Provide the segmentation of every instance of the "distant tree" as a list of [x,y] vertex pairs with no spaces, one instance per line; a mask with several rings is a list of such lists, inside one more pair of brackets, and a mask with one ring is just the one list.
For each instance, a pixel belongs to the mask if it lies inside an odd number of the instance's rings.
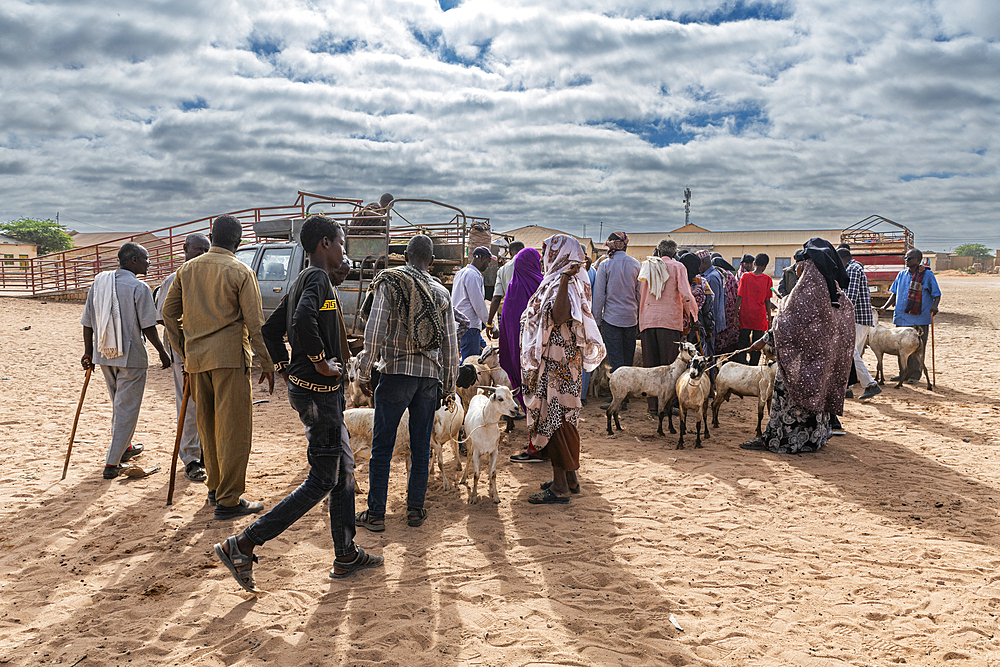
[[22,218],[4,223],[0,223],[0,233],[37,246],[37,255],[43,255],[68,250],[73,247],[73,242],[63,226],[50,219],[38,220]]
[[971,257],[976,261],[981,261],[993,257],[993,250],[988,248],[984,245],[976,243],[968,243],[958,246],[954,251],[955,255],[966,257]]

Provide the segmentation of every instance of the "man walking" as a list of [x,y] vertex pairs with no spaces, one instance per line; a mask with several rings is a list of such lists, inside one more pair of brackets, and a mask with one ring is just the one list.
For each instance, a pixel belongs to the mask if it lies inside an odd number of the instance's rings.
[[[196,405],[189,392],[188,406],[185,415],[179,451],[179,456],[185,467],[185,474],[188,479],[195,482],[204,482],[207,478],[202,459],[201,444],[197,429],[197,412]],[[183,401],[184,371],[183,358],[170,346],[169,335],[164,330],[164,345],[171,355],[174,380],[176,410],[179,419]],[[203,234],[192,234],[186,237],[183,247],[185,262],[206,253],[210,247],[210,241]],[[162,307],[170,287],[176,277],[176,270],[164,280],[159,289],[156,300],[157,316],[157,323],[163,325]]]
[[365,330],[365,347],[359,358],[358,381],[366,395],[372,395],[371,372],[377,361],[381,373],[375,393],[375,408],[367,508],[356,516],[357,523],[374,532],[384,532],[389,471],[398,425],[405,410],[409,409],[409,423],[411,464],[407,494],[407,524],[412,527],[421,526],[427,515],[424,504],[428,479],[431,435],[440,390],[447,397],[454,393],[459,362],[453,311],[447,290],[430,276],[428,270],[434,258],[431,238],[421,234],[410,239],[405,255],[406,266],[382,271],[372,283],[374,297]]
[[606,242],[608,258],[599,263],[594,287],[592,312],[598,324],[607,349],[607,355],[612,373],[622,366],[633,364],[638,328],[640,293],[639,282],[640,265],[638,260],[627,255],[628,235],[617,230],[609,236]]
[[165,299],[162,314],[173,348],[183,357],[192,395],[198,407],[197,420],[206,469],[209,503],[216,505],[214,516],[220,520],[261,512],[263,504],[242,499],[252,438],[251,348],[263,369],[258,384],[266,380],[272,394],[274,385],[273,366],[261,334],[263,319],[260,293],[255,273],[234,256],[242,237],[242,225],[236,217],[225,215],[213,221],[210,251],[181,265]]
[[[900,272],[889,290],[891,294],[887,302],[880,311],[887,310],[895,305],[893,321],[896,326],[908,326],[916,329],[920,339],[920,348],[917,355],[911,355],[906,369],[900,369],[900,374],[889,380],[897,382],[902,378],[910,384],[919,383],[932,316],[937,315],[940,299],[942,294],[932,271],[922,263],[922,252],[914,248],[908,251],[905,256],[906,269]],[[904,295],[905,302],[899,301],[899,295]],[[902,309],[898,307],[900,303],[906,303]]]
[[[345,400],[342,385],[343,361],[350,352],[345,348],[338,300],[330,277],[340,270],[344,260],[344,232],[337,223],[323,216],[311,216],[301,226],[300,241],[309,258],[309,267],[300,273],[293,285],[261,329],[270,355],[288,385],[289,401],[306,427],[307,457],[310,467],[305,481],[272,509],[254,522],[241,533],[215,545],[215,553],[242,587],[256,593],[253,577],[253,550],[278,536],[329,495],[330,526],[336,556],[330,577],[343,578],[358,570],[383,565],[383,557],[369,554],[354,543],[355,532],[353,458],[343,419]],[[284,340],[286,334],[291,348],[290,362]]]
[[[671,364],[678,356],[685,314],[697,319],[698,311],[688,280],[685,267],[673,258],[677,250],[677,244],[671,240],[662,240],[654,251],[654,255],[642,263],[638,279],[640,292],[639,327],[644,367],[648,368]],[[648,412],[655,415],[658,410],[658,399],[654,396],[648,398]]]
[[[112,436],[103,473],[104,479],[113,479],[122,473],[124,463],[143,452],[143,445],[131,443],[137,422],[147,376],[148,360],[143,337],[151,342],[158,353],[164,370],[171,365],[171,359],[159,339],[156,329],[156,312],[150,288],[136,277],[147,274],[149,267],[148,252],[140,245],[131,242],[123,244],[118,253],[119,269],[98,274],[88,294],[81,322],[83,328],[84,352],[80,362],[85,370],[97,365],[101,367],[112,403]],[[97,351],[94,347],[95,331],[97,336]]]
[[[760,252],[754,259],[753,271],[743,274],[740,280],[738,291],[737,306],[740,328],[738,347],[742,349],[749,347],[752,342],[756,342],[768,330],[771,307],[771,290],[773,283],[772,278],[764,273],[769,261],[769,255]],[[749,365],[757,365],[760,357],[760,351],[751,351],[749,357]],[[735,358],[740,363],[747,364],[747,353],[743,352]]]
[[484,346],[481,333],[483,324],[489,321],[489,314],[485,304],[483,273],[493,257],[489,249],[484,246],[479,246],[473,252],[471,263],[462,268],[455,276],[452,289],[451,302],[455,308],[469,319],[469,328],[461,340],[460,359],[480,354]]
[[867,278],[862,264],[853,258],[849,246],[842,243],[837,250],[849,278],[849,283],[845,293],[854,305],[856,326],[856,341],[854,355],[854,365],[858,381],[864,384],[865,390],[859,399],[864,400],[870,399],[882,391],[878,383],[874,381],[863,360],[862,355],[866,345],[868,334],[875,324]]

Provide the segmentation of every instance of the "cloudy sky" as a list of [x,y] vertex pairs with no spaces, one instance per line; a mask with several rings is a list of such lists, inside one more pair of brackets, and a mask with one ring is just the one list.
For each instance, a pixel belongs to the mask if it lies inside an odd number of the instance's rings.
[[919,247],[942,250],[969,240],[1000,247],[1000,3],[995,0],[634,0],[554,0],[542,3],[465,0],[145,0],[0,0],[0,219],[61,216],[62,223],[82,231],[149,229],[244,207],[291,204],[300,190],[372,200],[383,192],[448,201],[505,229],[534,222],[596,237],[599,230],[661,231],[684,224],[683,189],[693,189],[691,221],[713,230],[839,227],[876,213],[912,227]]

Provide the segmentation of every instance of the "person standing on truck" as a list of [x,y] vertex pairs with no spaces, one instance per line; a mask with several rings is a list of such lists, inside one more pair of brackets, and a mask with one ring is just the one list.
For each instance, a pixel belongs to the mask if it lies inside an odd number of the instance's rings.
[[356,523],[373,532],[384,532],[389,471],[398,426],[404,411],[408,409],[411,463],[407,495],[407,524],[412,527],[421,527],[427,516],[424,504],[428,480],[431,433],[440,390],[446,398],[454,395],[459,361],[454,315],[447,290],[427,272],[434,258],[432,241],[429,236],[418,234],[410,239],[405,253],[406,265],[380,272],[370,285],[374,295],[365,330],[365,346],[358,363],[358,382],[365,395],[372,396],[371,375],[374,364],[379,363],[381,373],[375,393],[375,405],[367,509],[356,516]]
[[485,345],[481,333],[484,323],[489,322],[489,314],[486,305],[484,293],[483,273],[493,257],[489,249],[481,245],[473,251],[471,263],[462,268],[455,276],[452,288],[451,301],[454,307],[469,319],[470,323],[468,330],[461,340],[460,349],[460,359],[465,360],[468,356],[479,355]]
[[[905,256],[906,270],[900,271],[889,290],[890,294],[887,302],[879,311],[884,311],[901,303],[905,303],[904,308],[894,307],[893,323],[897,326],[913,327],[919,333],[920,345],[917,355],[911,355],[906,369],[900,368],[900,373],[889,381],[899,382],[901,376],[907,383],[916,384],[920,380],[930,325],[933,316],[937,314],[940,300],[942,294],[932,271],[922,263],[922,252],[915,248],[908,251]],[[903,294],[906,302],[899,302],[899,294]]]
[[183,264],[177,272],[162,308],[163,320],[173,348],[183,357],[192,395],[198,407],[198,427],[207,475],[208,501],[215,506],[214,519],[222,520],[259,512],[264,508],[262,502],[249,502],[243,498],[252,437],[251,349],[263,369],[258,384],[266,380],[271,394],[274,386],[273,365],[261,334],[264,319],[259,287],[254,272],[234,256],[242,238],[242,225],[235,216],[223,215],[212,223],[211,247],[207,253]]
[[[196,404],[190,397],[185,415],[179,452],[180,459],[185,464],[185,474],[188,479],[195,482],[203,482],[208,478],[202,460],[201,443],[197,429],[197,415]],[[165,330],[164,335],[164,344],[171,354],[174,380],[176,410],[179,419],[183,401],[184,371],[183,358],[169,345],[169,338]],[[202,234],[191,234],[186,237],[183,247],[185,263],[207,252],[210,247],[210,240]],[[156,296],[157,323],[163,325],[162,307],[167,294],[176,276],[176,271],[166,278],[160,286]]]
[[[344,263],[344,232],[337,223],[325,216],[311,216],[302,225],[300,241],[309,258],[309,267],[300,273],[287,294],[262,328],[265,343],[278,372],[287,380],[289,401],[306,427],[309,472],[301,485],[243,531],[215,545],[215,553],[243,588],[256,592],[253,577],[253,550],[278,536],[329,495],[329,516],[335,555],[331,578],[343,578],[358,570],[384,565],[384,558],[367,553],[355,543],[354,461],[343,418],[346,403],[342,386],[343,362],[347,355],[338,299],[331,279]],[[284,341],[286,334],[291,348],[290,360]]]

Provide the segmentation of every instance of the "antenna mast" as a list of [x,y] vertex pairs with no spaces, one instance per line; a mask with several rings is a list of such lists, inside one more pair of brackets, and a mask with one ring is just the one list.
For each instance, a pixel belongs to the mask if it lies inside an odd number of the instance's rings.
[[685,225],[689,224],[689,220],[691,201],[691,196],[692,194],[690,188],[685,188],[684,193],[685,222]]

